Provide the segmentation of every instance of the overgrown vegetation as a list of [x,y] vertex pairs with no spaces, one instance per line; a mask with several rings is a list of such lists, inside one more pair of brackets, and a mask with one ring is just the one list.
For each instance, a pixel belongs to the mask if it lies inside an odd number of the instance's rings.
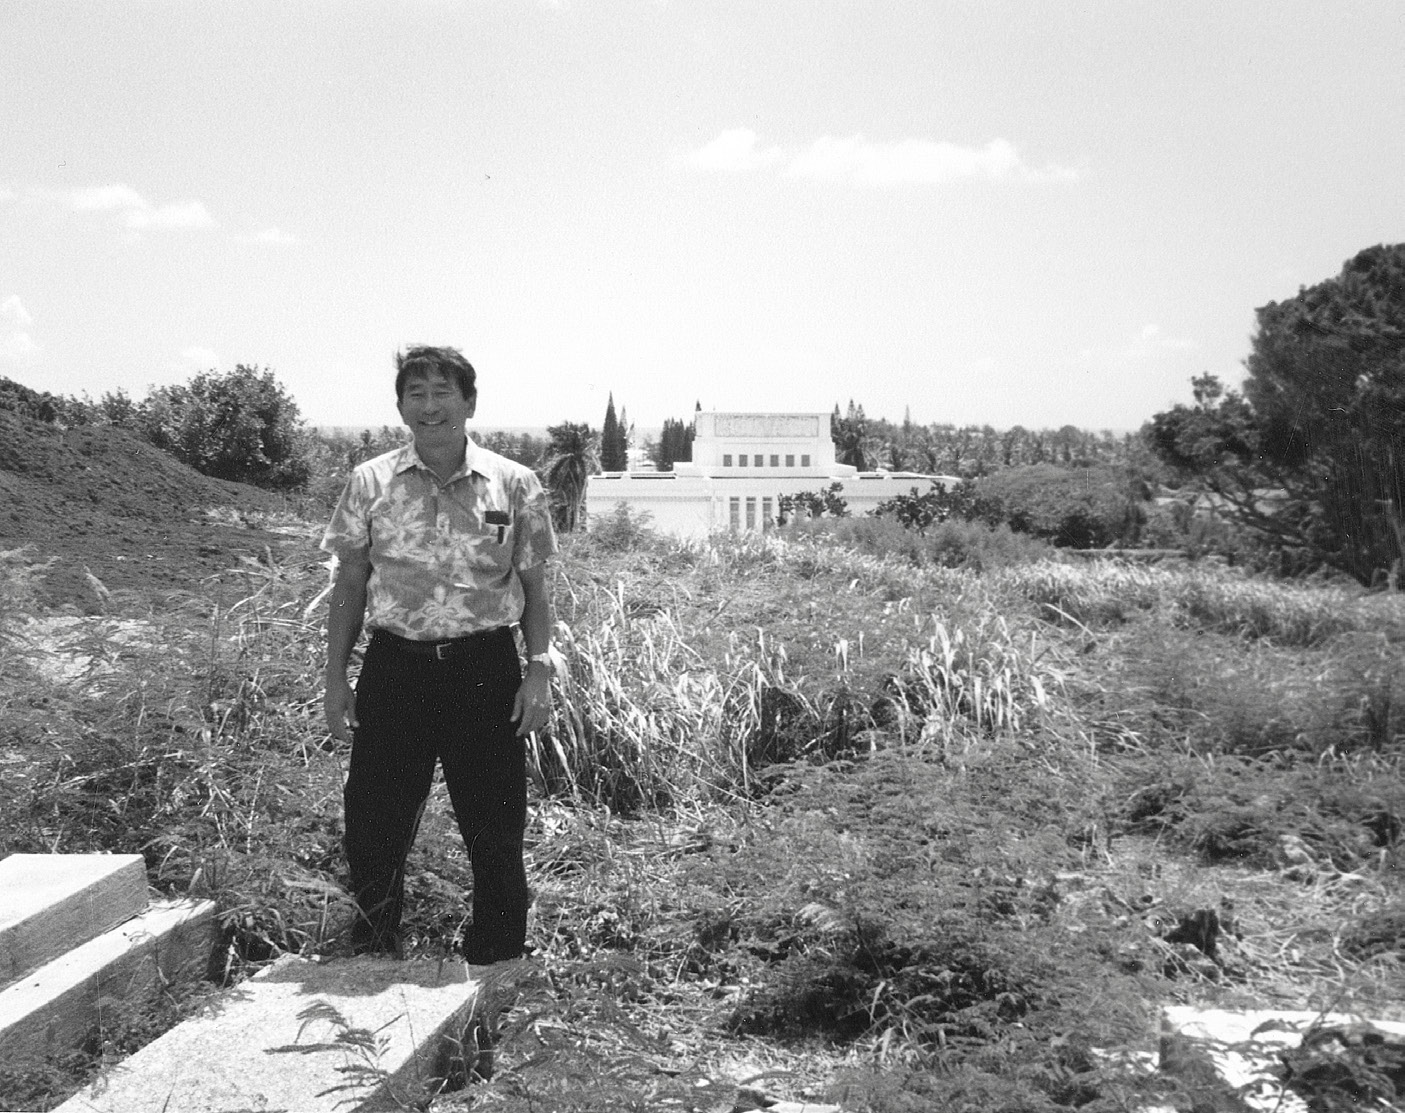
[[1227,389],[1211,374],[1193,380],[1195,403],[1157,414],[1144,431],[1149,444],[1178,477],[1213,495],[1218,512],[1260,539],[1288,572],[1331,567],[1368,585],[1382,581],[1397,589],[1405,576],[1405,455],[1399,450],[1405,433],[1405,244],[1370,247],[1348,260],[1338,275],[1299,291],[1297,296],[1259,308],[1243,392]]
[[[536,796],[529,834],[535,956],[511,977],[493,1081],[435,1100],[435,1110],[757,1109],[776,1096],[838,1103],[847,1111],[1137,1109],[1171,1086],[1116,1053],[1154,1043],[1154,1007],[1167,1000],[1328,1007],[1390,1016],[1405,998],[1401,963],[1405,610],[1399,597],[1326,584],[1279,585],[1214,565],[1057,564],[1036,541],[963,520],[912,532],[882,519],[822,519],[772,533],[679,544],[625,512],[568,541],[553,577],[558,619],[557,716],[529,751]],[[137,599],[89,620],[40,613],[35,589],[45,570],[22,551],[0,560],[1,851],[141,850],[159,890],[214,896],[226,934],[221,967],[231,983],[282,953],[344,954],[352,910],[340,882],[340,754],[319,721],[323,569],[308,521],[299,548],[237,563],[235,603],[216,607],[196,588]],[[411,951],[444,956],[464,927],[469,874],[443,794],[435,790],[409,869]],[[102,1066],[106,1031],[77,1055],[0,1072],[0,1106],[44,1109]],[[133,1018],[122,1031],[149,1034],[181,1013],[173,1001],[159,1017]]]

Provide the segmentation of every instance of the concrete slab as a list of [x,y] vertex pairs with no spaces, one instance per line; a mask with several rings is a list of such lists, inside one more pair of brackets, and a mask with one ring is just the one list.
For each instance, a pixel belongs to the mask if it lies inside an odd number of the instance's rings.
[[477,988],[462,963],[365,958],[321,962],[289,956],[228,993],[198,1016],[186,1021],[124,1061],[60,1107],[56,1113],[198,1113],[239,1110],[327,1113],[366,1110],[420,1108],[454,1072],[458,1041],[473,1009]]
[[0,988],[11,984],[48,962],[142,912],[148,903],[148,892],[144,859],[139,855],[74,854],[13,854],[0,861]]
[[[1192,1090],[1216,1091],[1221,1103],[1233,1100],[1238,1105],[1222,1105],[1226,1108],[1284,1113],[1308,1113],[1308,1103],[1278,1084],[1276,1074],[1281,1052],[1301,1045],[1304,1033],[1315,1027],[1346,1027],[1363,1023],[1361,1017],[1308,1011],[1199,1009],[1188,1005],[1163,1008],[1160,1059],[1160,1069],[1181,1079]],[[1369,1021],[1371,1027],[1389,1035],[1405,1038],[1405,1024],[1385,1021]]]
[[182,901],[162,903],[49,962],[0,992],[0,1062],[13,1062],[75,1047],[102,1018],[105,998],[116,998],[136,1004],[163,984],[206,975],[218,929],[213,902]]

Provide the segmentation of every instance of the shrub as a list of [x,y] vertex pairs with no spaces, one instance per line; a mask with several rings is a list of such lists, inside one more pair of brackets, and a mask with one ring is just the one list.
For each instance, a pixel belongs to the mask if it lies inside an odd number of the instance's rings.
[[1138,786],[1127,794],[1118,817],[1126,830],[1163,835],[1199,854],[1206,862],[1233,861],[1270,868],[1301,865],[1353,870],[1398,842],[1405,819],[1405,790],[1393,776],[1374,776],[1370,768],[1345,765],[1285,767],[1280,761],[1231,756],[1209,761],[1187,756],[1164,760],[1159,774],[1146,769],[1137,772]]
[[1003,524],[991,526],[978,521],[959,521],[949,520],[936,526],[928,535],[928,552],[933,564],[949,568],[962,568],[982,572],[1047,560],[1050,555],[1048,546],[1042,539],[1015,533]]
[[588,524],[588,536],[591,546],[606,552],[626,552],[650,547],[659,540],[658,534],[651,528],[652,515],[645,511],[631,509],[627,502],[619,501],[612,512],[607,515],[593,519]]
[[1102,465],[1071,469],[1044,464],[1006,469],[981,478],[976,484],[977,496],[1001,507],[1004,520],[1013,530],[1043,538],[1056,546],[1086,549],[1135,544],[1145,517],[1145,503],[1123,469]]
[[847,502],[842,496],[843,484],[834,481],[828,488],[820,491],[781,495],[778,500],[779,520],[784,524],[799,515],[814,518],[829,516],[837,519],[848,515]]
[[978,497],[975,486],[971,481],[963,481],[948,490],[945,484],[934,480],[928,492],[919,494],[915,486],[909,494],[895,496],[878,504],[873,513],[877,517],[891,516],[906,528],[922,533],[932,525],[954,519],[984,522],[991,526],[1001,520],[1001,507],[996,502]]
[[852,548],[862,553],[882,558],[894,557],[917,567],[931,566],[985,571],[1046,558],[1049,554],[1048,544],[1032,536],[1016,534],[1003,525],[989,526],[976,521],[949,520],[933,525],[924,533],[905,528],[894,518],[882,517],[804,520],[788,526],[786,535],[822,539]]

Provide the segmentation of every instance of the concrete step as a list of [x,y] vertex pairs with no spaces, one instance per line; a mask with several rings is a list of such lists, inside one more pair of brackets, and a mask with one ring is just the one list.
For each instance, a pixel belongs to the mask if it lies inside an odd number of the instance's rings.
[[478,990],[463,963],[364,957],[321,962],[288,955],[105,1073],[93,1084],[60,1106],[56,1113],[205,1113],[233,1110],[294,1110],[298,1113],[346,1113],[350,1110],[422,1108],[450,1077],[462,1072],[459,1043]]
[[1159,1063],[1161,1071],[1176,1078],[1196,1102],[1196,1108],[1234,1109],[1268,1113],[1308,1113],[1309,1103],[1282,1086],[1278,1077],[1282,1052],[1303,1046],[1304,1033],[1328,1030],[1367,1031],[1382,1039],[1405,1043],[1405,1024],[1353,1016],[1306,1011],[1201,1009],[1190,1005],[1163,1008]]
[[104,999],[116,998],[137,1008],[164,984],[206,977],[218,931],[213,902],[181,901],[155,904],[139,915],[39,967],[0,992],[0,1063],[11,1063],[77,1047],[94,1025],[103,1023]]
[[141,855],[71,854],[13,854],[0,861],[0,989],[13,983],[52,960],[144,911],[148,898],[145,864]]

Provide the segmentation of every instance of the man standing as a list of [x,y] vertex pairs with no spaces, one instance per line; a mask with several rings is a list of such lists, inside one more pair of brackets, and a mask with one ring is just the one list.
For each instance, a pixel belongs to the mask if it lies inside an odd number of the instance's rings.
[[[530,469],[478,447],[466,434],[477,400],[475,370],[456,348],[416,347],[396,355],[396,404],[414,442],[357,466],[327,527],[321,546],[337,558],[328,624],[325,713],[332,735],[352,742],[350,771],[344,788],[345,844],[353,891],[361,912],[352,934],[355,951],[400,953],[405,863],[439,762],[472,865],[474,917],[463,947],[467,962],[481,964],[517,958],[523,954],[529,896],[523,860],[526,801],[525,735],[544,726],[550,713],[549,642],[552,625],[544,562],[557,551],[545,492]],[[347,677],[348,661],[364,624],[371,635],[354,693]],[[523,674],[512,629],[519,621],[529,661]]]

